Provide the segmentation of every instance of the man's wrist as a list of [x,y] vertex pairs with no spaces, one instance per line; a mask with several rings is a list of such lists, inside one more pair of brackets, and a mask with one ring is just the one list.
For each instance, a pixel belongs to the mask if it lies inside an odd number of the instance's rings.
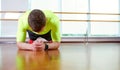
[[48,50],[49,46],[45,43],[45,49],[43,50]]

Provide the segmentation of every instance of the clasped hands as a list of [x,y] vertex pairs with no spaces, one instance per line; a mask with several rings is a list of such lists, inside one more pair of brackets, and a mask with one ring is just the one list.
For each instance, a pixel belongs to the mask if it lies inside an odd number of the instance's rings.
[[36,51],[39,50],[41,51],[45,49],[45,42],[48,41],[40,37],[38,38],[31,44],[32,48],[32,50]]

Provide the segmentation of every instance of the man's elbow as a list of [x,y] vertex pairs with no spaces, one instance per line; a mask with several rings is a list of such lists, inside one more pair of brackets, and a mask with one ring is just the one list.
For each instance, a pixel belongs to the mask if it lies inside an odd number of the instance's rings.
[[21,42],[17,42],[16,44],[19,50],[20,48],[21,50],[22,43]]
[[56,49],[58,49],[60,47],[60,43],[57,43],[56,45]]

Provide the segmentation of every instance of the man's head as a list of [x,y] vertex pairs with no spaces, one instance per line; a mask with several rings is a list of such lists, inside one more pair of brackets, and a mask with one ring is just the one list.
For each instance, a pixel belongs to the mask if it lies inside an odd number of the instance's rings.
[[41,29],[45,26],[46,22],[46,18],[44,14],[41,10],[35,9],[31,11],[28,17],[28,22],[30,26],[33,30],[33,31],[37,32],[41,31]]

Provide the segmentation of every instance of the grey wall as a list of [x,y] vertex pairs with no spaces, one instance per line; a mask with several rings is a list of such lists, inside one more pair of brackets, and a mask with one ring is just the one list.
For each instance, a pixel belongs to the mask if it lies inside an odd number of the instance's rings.
[[30,0],[1,0],[1,9],[6,11],[13,10],[17,11],[21,10],[25,10],[28,9],[28,1]]
[[[28,9],[29,1],[30,0],[1,0],[1,10],[4,11],[24,11]],[[17,21],[1,21],[1,37],[16,37],[17,25]],[[1,17],[3,18],[5,15],[6,14],[2,14]]]

